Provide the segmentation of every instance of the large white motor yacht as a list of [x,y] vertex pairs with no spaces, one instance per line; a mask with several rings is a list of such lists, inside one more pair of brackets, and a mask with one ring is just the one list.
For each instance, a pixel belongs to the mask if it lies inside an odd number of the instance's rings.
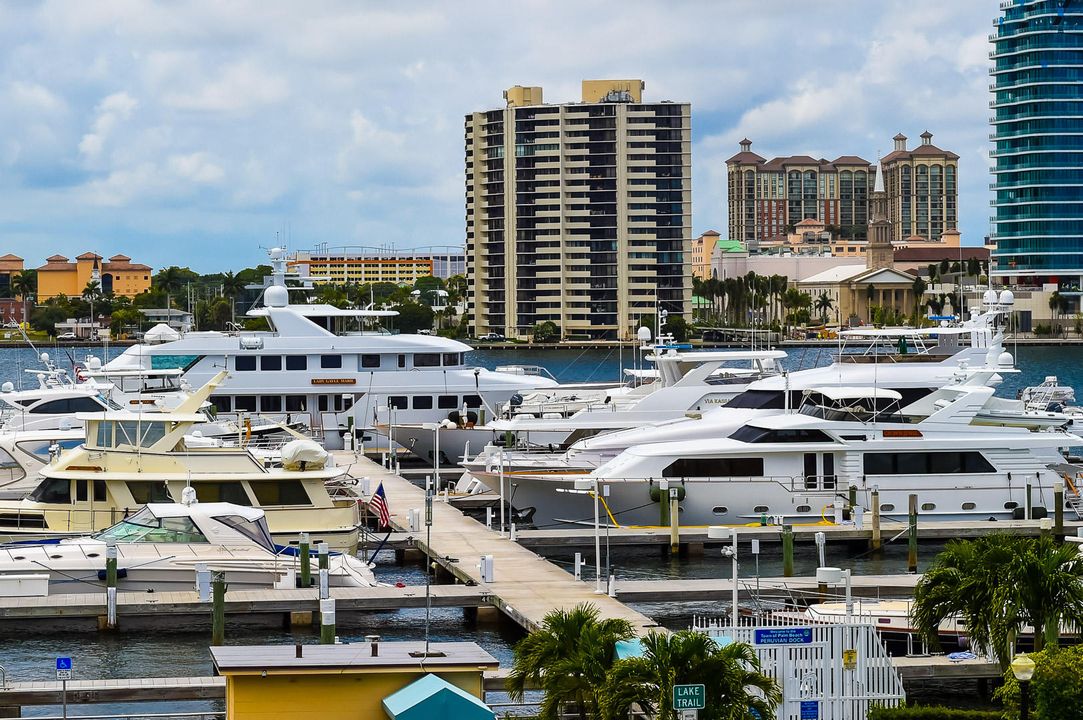
[[245,415],[304,421],[314,434],[322,434],[328,449],[342,448],[344,432],[373,427],[381,420],[390,424],[440,422],[453,410],[467,409],[488,416],[518,391],[556,385],[555,380],[535,375],[497,372],[467,365],[465,356],[472,348],[461,342],[436,336],[391,334],[374,326],[397,315],[392,311],[338,308],[327,304],[292,304],[288,293],[306,288],[287,288],[286,253],[279,247],[271,250],[272,279],[263,294],[263,306],[249,311],[247,315],[267,322],[267,331],[191,332],[166,343],[133,345],[103,367],[104,371],[179,367],[192,386],[200,386],[224,368],[232,377],[210,398],[220,415]]
[[[105,583],[105,561],[108,544],[117,548],[118,592],[161,592],[195,590],[197,568],[224,572],[230,590],[253,590],[280,587],[293,588],[301,566],[296,550],[275,545],[261,509],[222,502],[191,503],[151,503],[115,525],[95,535],[43,543],[18,543],[0,546],[0,586],[4,585],[5,576],[21,576],[20,586],[33,589],[25,594],[46,595],[102,591]],[[329,558],[329,582],[330,586],[369,587],[377,584],[369,566],[356,557],[334,552]]]
[[909,493],[918,494],[923,521],[1013,519],[1026,503],[1025,487],[1033,486],[1035,506],[1051,507],[1053,485],[1060,477],[1052,467],[1063,461],[1062,449],[1083,446],[1083,439],[1060,429],[1035,430],[1015,427],[978,426],[971,423],[994,392],[990,387],[964,384],[944,388],[900,409],[901,393],[887,389],[832,387],[813,390],[799,413],[770,415],[749,420],[726,437],[633,446],[586,475],[509,474],[510,503],[518,509],[532,508],[535,526],[593,521],[593,499],[566,491],[596,482],[608,487],[607,512],[614,522],[625,525],[659,524],[661,485],[679,488],[681,525],[701,525],[754,522],[769,517],[789,523],[817,522],[852,486],[857,488],[860,506],[869,507],[872,489],[879,488],[880,515],[892,518],[905,516]]

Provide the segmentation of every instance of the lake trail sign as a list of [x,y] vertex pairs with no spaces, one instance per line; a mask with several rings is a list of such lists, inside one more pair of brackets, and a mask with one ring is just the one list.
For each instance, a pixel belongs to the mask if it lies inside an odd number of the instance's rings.
[[705,686],[702,684],[685,684],[683,685],[674,685],[673,690],[673,702],[672,707],[676,710],[696,710],[705,709],[706,705]]

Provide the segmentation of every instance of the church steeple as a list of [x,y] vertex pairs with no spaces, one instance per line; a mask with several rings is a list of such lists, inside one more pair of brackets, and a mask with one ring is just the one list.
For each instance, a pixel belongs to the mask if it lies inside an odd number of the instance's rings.
[[887,217],[887,194],[885,190],[882,164],[878,163],[873,191],[870,198],[871,208],[866,251],[866,267],[872,269],[893,268],[893,247],[891,243],[891,224]]

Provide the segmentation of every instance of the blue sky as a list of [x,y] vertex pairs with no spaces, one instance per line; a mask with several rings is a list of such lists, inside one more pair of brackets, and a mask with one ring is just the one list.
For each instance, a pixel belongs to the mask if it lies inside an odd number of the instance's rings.
[[426,3],[237,1],[139,2],[132,0],[0,3],[0,253],[15,252],[35,267],[52,253],[124,253],[151,265],[181,264],[206,273],[256,264],[278,237],[299,250],[327,244],[412,247],[463,243],[463,115],[502,106],[502,90],[515,84],[544,86],[547,102],[578,101],[581,78],[643,78],[646,99],[692,102],[694,232],[725,228],[724,163],[746,134],[761,155],[804,154],[828,157],[888,153],[896,131],[916,138],[928,128],[935,144],[960,154],[960,215],[964,243],[977,245],[988,232],[988,35],[998,11],[994,0],[878,0],[646,2],[549,1]]

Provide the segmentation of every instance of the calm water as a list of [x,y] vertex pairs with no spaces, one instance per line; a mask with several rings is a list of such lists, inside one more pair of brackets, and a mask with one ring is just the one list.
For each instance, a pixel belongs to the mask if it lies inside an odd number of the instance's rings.
[[[55,635],[18,632],[0,636],[0,664],[7,670],[9,681],[45,680],[54,677],[53,658],[58,655],[72,655],[77,678],[198,675],[210,673],[209,633],[168,626],[159,631],[122,633],[114,636],[95,633]],[[491,368],[505,364],[534,364],[544,366],[562,382],[618,380],[622,367],[631,367],[634,361],[632,351],[556,348],[548,349],[479,350],[470,355],[472,363]],[[729,577],[730,563],[713,550],[699,558],[662,558],[657,549],[614,548],[609,559],[618,578],[644,579]],[[1017,389],[1040,382],[1048,375],[1057,375],[1062,384],[1083,388],[1083,347],[1021,347],[1016,354],[1021,373],[1006,374],[998,395],[1014,397]],[[437,609],[432,614],[431,635],[434,640],[475,640],[505,664],[511,660],[511,645],[517,636],[503,634],[493,627],[465,628],[460,610]],[[362,641],[365,634],[380,634],[385,640],[415,640],[423,638],[424,612],[414,610],[360,616],[339,632],[344,641]],[[878,559],[840,546],[828,548],[827,563],[851,567],[859,574],[905,572],[906,546],[901,540],[887,547]],[[671,629],[688,627],[693,615],[719,615],[726,611],[726,603],[674,603],[643,604],[637,607]],[[29,387],[36,385],[33,375],[23,371],[40,367],[30,349],[4,349],[0,351],[0,382],[9,381]],[[316,642],[319,636],[313,631],[286,632],[229,627],[226,642],[234,644]],[[423,576],[417,567],[397,567],[390,552],[377,557],[377,576],[384,582],[423,583]],[[794,370],[827,364],[832,348],[791,348],[785,366]],[[88,351],[107,359],[119,354],[120,348],[45,349],[63,366],[82,360]],[[763,576],[781,576],[781,546],[763,544],[758,573]],[[810,543],[798,543],[795,549],[795,572],[809,575],[817,565],[816,548]],[[154,707],[138,706],[140,712],[195,710],[213,707],[207,703],[162,703]],[[132,706],[110,705],[75,707],[71,715],[134,711]],[[756,564],[747,551],[742,552],[741,578],[755,576]],[[923,543],[919,557],[922,568],[930,561],[940,546]],[[553,561],[570,568],[573,553],[553,554]],[[25,711],[26,716],[58,714],[58,708],[40,708]],[[593,578],[593,563],[584,570],[584,577]]]

